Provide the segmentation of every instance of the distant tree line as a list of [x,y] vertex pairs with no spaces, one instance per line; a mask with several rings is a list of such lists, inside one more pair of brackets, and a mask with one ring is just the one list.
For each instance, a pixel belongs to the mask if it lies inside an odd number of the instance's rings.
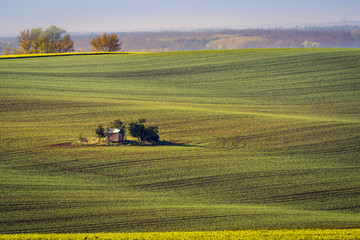
[[[322,28],[266,29],[223,30],[215,30],[192,32],[171,31],[167,32],[147,32],[119,33],[123,42],[122,48],[126,51],[138,51],[159,52],[176,51],[199,50],[234,49],[255,48],[302,48],[305,41],[319,43],[319,47],[360,47],[359,35],[360,27],[354,27],[343,30],[343,28]],[[84,49],[89,48],[87,41],[94,36],[93,35],[86,36],[79,36],[76,40],[78,46]]]
[[[286,29],[278,28],[274,29],[253,29],[231,30],[231,29],[199,31],[175,31],[153,32],[136,32],[94,34],[72,34],[72,38],[64,30],[55,26],[52,26],[45,30],[38,28],[22,31],[18,37],[18,41],[12,38],[0,38],[0,51],[4,54],[33,53],[68,52],[69,51],[94,51],[98,52],[105,51],[117,51],[121,50],[128,51],[164,52],[169,51],[201,50],[224,49],[259,48],[298,47],[360,47],[360,26],[311,27]],[[119,40],[119,35],[124,43],[123,45]]]
[[[316,27],[285,29],[254,29],[232,30],[185,31],[149,32],[128,32],[118,33],[123,43],[121,48],[125,51],[135,51],[158,52],[176,51],[199,50],[233,49],[256,48],[304,48],[304,42],[318,43],[318,47],[360,47],[359,35],[360,27],[356,26],[351,26],[347,27],[336,27],[332,28]],[[83,51],[91,51],[91,46],[88,41],[95,37],[95,33],[88,35],[78,35],[73,37],[76,41],[76,46]]]

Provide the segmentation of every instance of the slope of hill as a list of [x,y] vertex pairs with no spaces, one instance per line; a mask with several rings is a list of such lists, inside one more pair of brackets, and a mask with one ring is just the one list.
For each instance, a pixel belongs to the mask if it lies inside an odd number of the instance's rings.
[[[169,231],[322,228],[360,228],[360,167],[359,163],[360,139],[359,83],[360,79],[360,51],[355,49],[264,49],[259,50],[207,51],[169,53],[55,57],[0,60],[1,121],[0,136],[1,162],[0,233],[43,232],[100,232]],[[159,126],[161,138],[173,143],[161,146],[101,146],[95,147],[74,145],[80,133],[86,138],[95,137],[94,130],[98,123],[106,124],[120,117],[126,124],[141,117],[147,119],[149,124]]]

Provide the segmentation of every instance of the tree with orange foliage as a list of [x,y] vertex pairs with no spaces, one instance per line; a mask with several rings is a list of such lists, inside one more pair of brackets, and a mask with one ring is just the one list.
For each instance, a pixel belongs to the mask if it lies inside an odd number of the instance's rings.
[[67,32],[61,28],[60,28],[53,25],[43,31],[43,28],[28,29],[20,32],[20,34],[18,37],[19,44],[25,54],[44,53],[59,53],[70,52],[74,51],[74,43],[71,39],[70,35],[65,33]]
[[121,44],[117,35],[113,33],[111,34],[104,33],[103,35],[98,35],[95,37],[90,41],[90,45],[92,46],[92,50],[95,52],[112,52],[119,51],[121,48],[122,42]]

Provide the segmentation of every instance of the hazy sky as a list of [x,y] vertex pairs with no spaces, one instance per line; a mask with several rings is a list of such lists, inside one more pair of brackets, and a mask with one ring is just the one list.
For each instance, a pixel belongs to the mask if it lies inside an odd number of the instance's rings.
[[175,0],[44,0],[0,0],[0,35],[12,35],[17,34],[23,29],[39,27],[46,28],[52,24],[63,28],[69,32],[80,31],[119,31],[173,29],[219,27],[262,25],[267,24],[302,23],[340,22],[341,16],[345,15],[348,21],[360,20],[360,0]]

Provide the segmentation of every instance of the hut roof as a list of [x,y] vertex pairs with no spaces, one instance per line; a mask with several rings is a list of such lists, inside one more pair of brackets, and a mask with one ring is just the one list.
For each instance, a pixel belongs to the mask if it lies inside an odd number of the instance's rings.
[[111,128],[107,130],[107,134],[118,133],[124,132],[122,131],[124,130],[117,128]]

